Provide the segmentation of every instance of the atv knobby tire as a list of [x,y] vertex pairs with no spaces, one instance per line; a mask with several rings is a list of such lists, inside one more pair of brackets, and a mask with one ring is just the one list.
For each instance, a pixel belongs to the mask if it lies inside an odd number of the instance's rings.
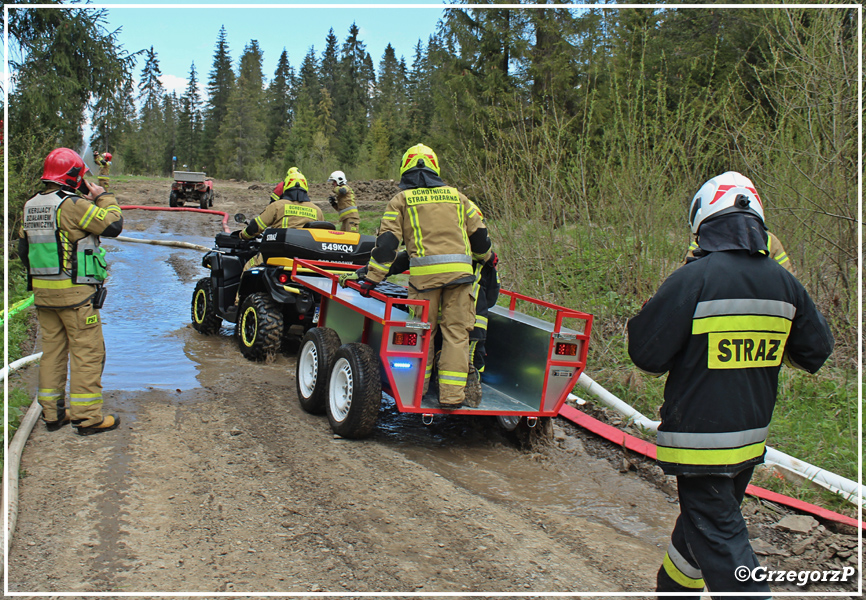
[[334,363],[335,356],[341,345],[338,334],[332,329],[321,327],[315,327],[306,332],[301,341],[301,346],[297,356],[296,371],[296,390],[302,408],[307,412],[313,414],[325,414],[328,400],[328,387],[331,369]]
[[193,327],[196,331],[205,335],[212,335],[218,332],[222,323],[222,319],[216,312],[216,306],[214,300],[214,296],[210,277],[199,279],[193,293],[191,307],[191,316]]
[[241,352],[248,360],[261,361],[275,355],[279,352],[283,328],[283,316],[280,306],[267,294],[259,292],[247,296],[242,303],[238,318],[236,329],[237,340]]
[[358,439],[369,436],[374,429],[381,403],[382,393],[380,376],[379,359],[374,350],[368,345],[356,342],[341,346],[337,352],[329,379],[327,410],[328,418],[333,432],[343,437]]
[[172,192],[170,193],[169,202],[169,206],[172,207],[177,207],[178,205],[178,196],[176,192]]

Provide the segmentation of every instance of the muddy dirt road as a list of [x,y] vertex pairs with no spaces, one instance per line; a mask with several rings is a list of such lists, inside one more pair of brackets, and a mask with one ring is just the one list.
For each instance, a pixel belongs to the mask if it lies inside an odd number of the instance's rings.
[[[23,593],[255,593],[361,592],[436,593],[646,592],[649,597],[677,510],[670,482],[655,474],[656,485],[640,474],[654,474],[652,464],[613,468],[610,456],[621,464],[619,453],[564,422],[556,423],[554,444],[535,453],[518,450],[489,418],[440,418],[430,427],[384,403],[375,435],[360,442],[333,437],[326,418],[305,414],[295,396],[294,355],[289,351],[268,364],[245,361],[234,344],[229,324],[216,336],[204,337],[189,327],[190,297],[196,281],[205,274],[197,251],[108,241],[110,277],[103,316],[108,356],[104,378],[106,409],[122,416],[118,431],[87,438],[76,437],[68,427],[49,434],[40,422],[33,431],[22,458],[18,525],[9,555],[8,590]],[[146,239],[175,239],[210,246],[221,218],[187,212],[126,211],[124,235]],[[214,209],[256,215],[266,203],[270,185],[217,181]],[[115,185],[120,203],[168,206],[166,180]],[[819,527],[809,551],[826,549],[831,538],[843,555],[852,536]],[[758,504],[754,525],[757,538],[779,519]],[[783,549],[799,540],[779,535],[771,540]],[[359,196],[359,204],[387,201],[386,197]],[[35,387],[35,368],[20,374]],[[806,559],[787,553],[767,560]],[[316,196],[312,195],[329,215],[325,195]]]

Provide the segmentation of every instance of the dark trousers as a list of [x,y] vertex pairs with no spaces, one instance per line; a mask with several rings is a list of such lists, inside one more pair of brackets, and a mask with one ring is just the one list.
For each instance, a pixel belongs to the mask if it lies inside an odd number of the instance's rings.
[[747,468],[733,477],[717,476],[677,476],[678,490],[681,513],[677,519],[666,556],[657,576],[657,590],[662,598],[664,592],[693,592],[695,600],[699,598],[705,584],[708,592],[743,592],[742,598],[769,598],[770,589],[767,582],[739,581],[734,574],[738,567],[755,568],[760,564],[750,545],[748,532],[740,507],[754,468]]

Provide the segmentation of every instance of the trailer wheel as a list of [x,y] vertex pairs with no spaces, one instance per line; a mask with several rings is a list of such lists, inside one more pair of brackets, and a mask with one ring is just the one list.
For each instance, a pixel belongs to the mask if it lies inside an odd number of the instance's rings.
[[242,303],[236,328],[236,334],[241,353],[249,360],[259,361],[278,354],[283,326],[283,315],[279,306],[268,294],[257,292],[246,297]]
[[529,427],[527,419],[523,418],[512,433],[519,447],[528,451],[533,451],[548,445],[553,441],[553,419],[550,417],[538,417],[534,427]]
[[176,192],[172,191],[170,194],[169,201],[169,206],[172,207],[177,207],[178,205],[178,196]]
[[496,415],[497,420],[506,432],[507,437],[520,448],[527,451],[536,450],[551,443],[553,439],[553,422],[551,417],[538,417],[534,427],[530,427],[526,417],[522,417],[507,415]]
[[298,398],[302,408],[307,412],[313,414],[325,414],[328,398],[328,384],[330,371],[335,359],[335,355],[340,347],[340,338],[334,330],[323,327],[317,327],[307,331],[302,340],[296,366],[296,386]]
[[357,439],[369,436],[374,429],[381,402],[382,394],[378,356],[370,346],[360,343],[350,343],[340,347],[336,354],[329,380],[327,411],[329,421],[333,432],[343,437]]
[[206,277],[199,280],[193,293],[191,307],[191,316],[193,327],[196,331],[205,335],[212,335],[218,332],[222,323],[222,319],[216,312],[212,283],[210,277]]

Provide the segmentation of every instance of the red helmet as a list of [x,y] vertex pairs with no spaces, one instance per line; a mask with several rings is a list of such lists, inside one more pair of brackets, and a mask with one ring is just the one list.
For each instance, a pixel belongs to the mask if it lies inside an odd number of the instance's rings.
[[83,160],[77,153],[70,149],[66,148],[58,148],[49,153],[44,162],[44,169],[41,179],[44,181],[50,181],[77,189],[82,185],[84,176],[89,170]]
[[110,161],[112,160],[112,156],[111,153],[107,152],[104,155],[105,160]]

